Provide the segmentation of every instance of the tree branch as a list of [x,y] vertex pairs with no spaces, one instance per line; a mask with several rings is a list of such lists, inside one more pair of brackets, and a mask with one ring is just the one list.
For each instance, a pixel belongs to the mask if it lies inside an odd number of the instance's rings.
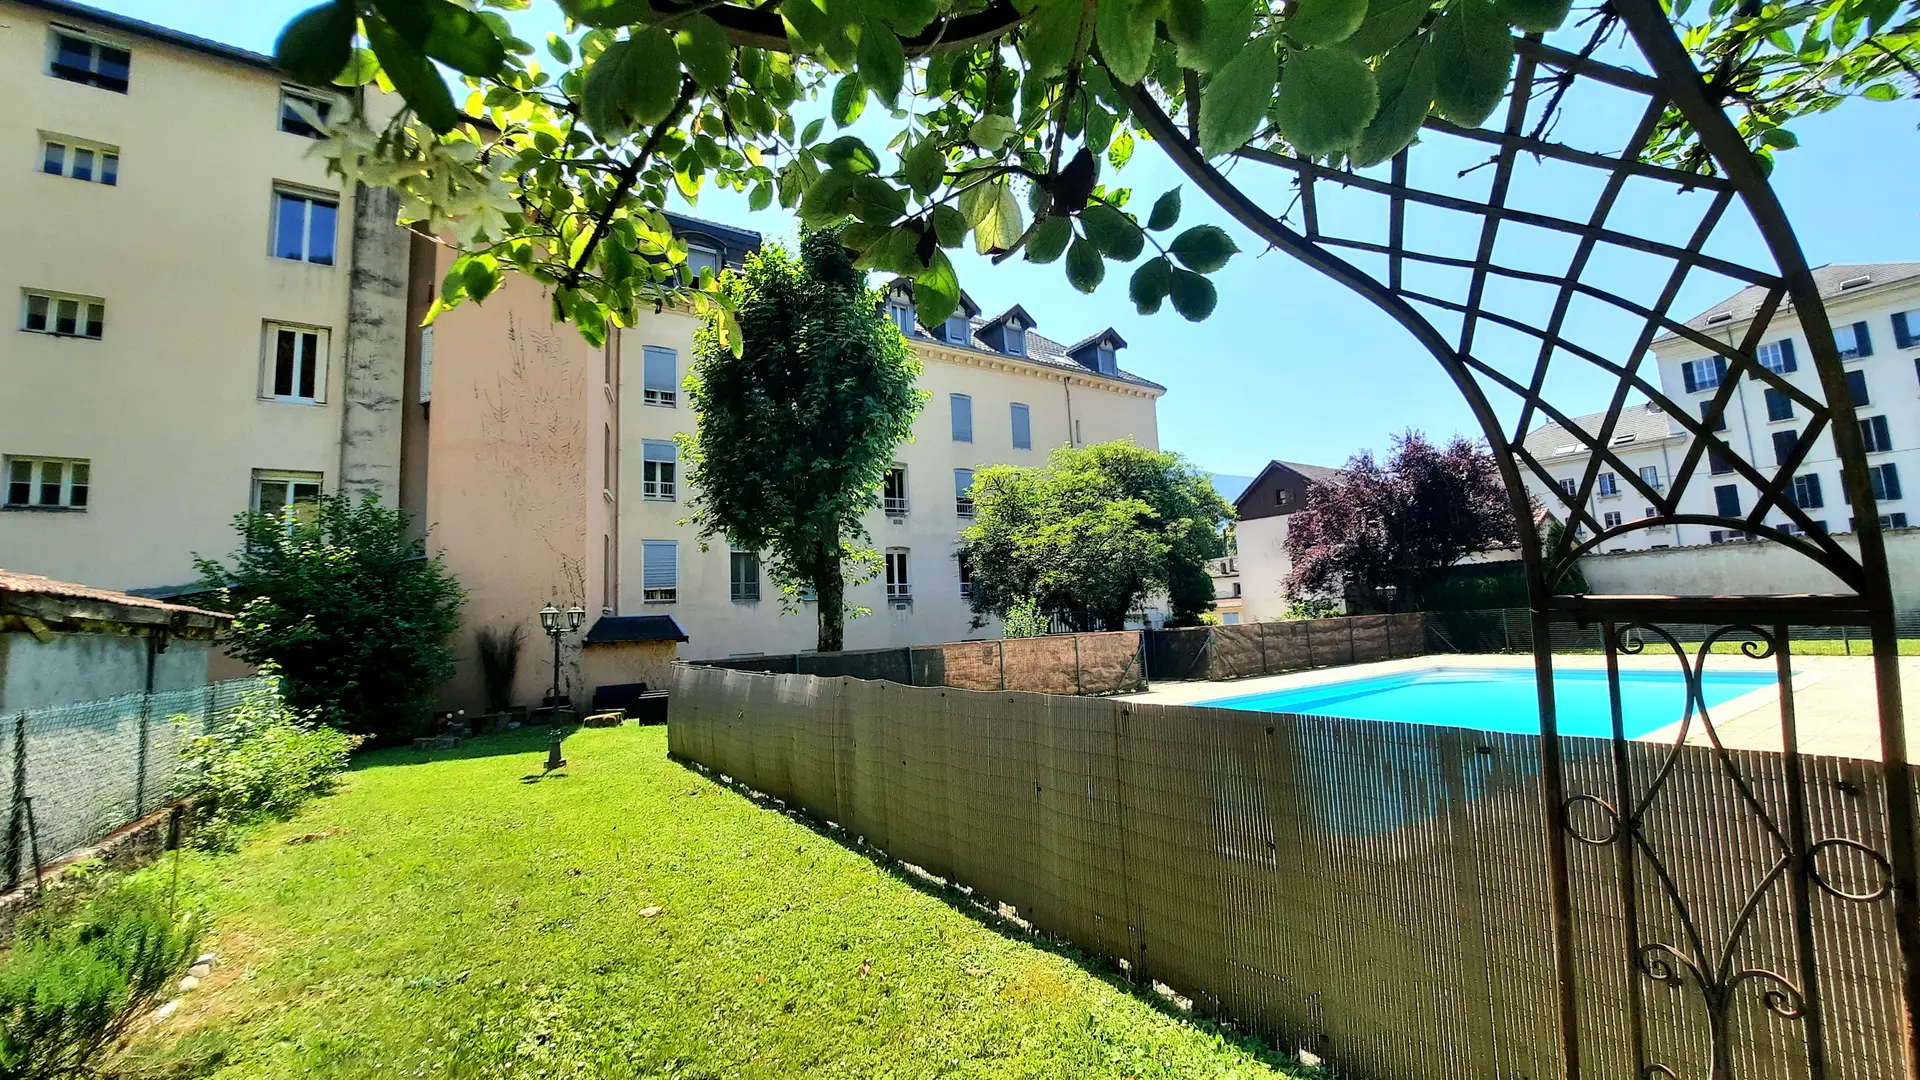
[[649,161],[668,131],[674,129],[698,88],[690,77],[683,77],[682,87],[672,109],[653,130],[635,158],[620,171],[617,184],[607,203],[596,217],[593,229],[585,246],[560,283],[567,288],[577,288],[584,268],[593,255],[618,209],[626,200]]
[[[917,34],[899,39],[908,56],[919,56],[939,52],[954,51],[1001,36],[1021,24],[1025,18],[1008,0],[997,0],[984,10],[950,19],[938,20]],[[651,9],[662,16],[675,16],[694,9],[702,9],[720,25],[733,44],[786,53],[792,51],[784,23],[776,10],[740,7],[733,4],[710,6],[677,0],[650,0]]]

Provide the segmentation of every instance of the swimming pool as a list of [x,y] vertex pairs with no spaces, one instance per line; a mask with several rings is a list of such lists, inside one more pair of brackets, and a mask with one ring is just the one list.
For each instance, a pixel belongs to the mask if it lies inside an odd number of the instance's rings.
[[[1319,715],[1531,734],[1540,731],[1538,700],[1532,668],[1433,667],[1378,676],[1191,703],[1209,707]],[[1685,681],[1678,671],[1626,669],[1620,672],[1625,735],[1634,738],[1683,719],[1686,704]],[[1607,737],[1611,731],[1611,707],[1605,670],[1564,669],[1555,671],[1554,683],[1559,729],[1563,735]],[[1776,683],[1772,671],[1707,671],[1702,689],[1708,708]]]

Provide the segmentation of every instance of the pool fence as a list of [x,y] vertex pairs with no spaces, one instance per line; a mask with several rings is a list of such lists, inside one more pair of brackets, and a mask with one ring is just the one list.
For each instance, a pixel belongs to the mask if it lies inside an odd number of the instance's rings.
[[[1008,903],[1037,930],[1116,963],[1140,986],[1153,979],[1192,1000],[1195,1009],[1320,1058],[1339,1075],[1385,1080],[1424,1076],[1534,1080],[1559,1074],[1556,992],[1537,735],[1016,692],[987,692],[681,665],[676,671],[669,751],[776,799],[991,903]],[[1709,1075],[1709,1027],[1720,1025],[1740,1080],[1881,1080],[1902,1072],[1895,926],[1881,870],[1850,843],[1885,850],[1886,824],[1877,765],[1804,755],[1797,785],[1783,755],[1574,738],[1563,740],[1573,841],[1569,842],[1582,1076],[1612,1078]],[[1795,785],[1818,837],[1809,937],[1795,938],[1779,838],[1757,823],[1755,803],[1781,821]],[[1610,843],[1616,759],[1645,781],[1666,770],[1640,828],[1645,850]],[[1689,964],[1737,977],[1727,1000],[1710,1010]],[[1817,958],[1817,1029],[1778,979],[1816,990],[1801,960]],[[1638,920],[1623,919],[1623,889],[1637,898]]]
[[1429,652],[1423,613],[1406,613],[1334,617],[1306,620],[1274,621],[1150,631],[1146,637],[1147,672],[1151,680],[1219,680],[1416,656]]
[[1147,689],[1141,632],[1132,631],[1057,634],[1025,638],[955,642],[881,649],[781,654],[703,661],[699,664],[738,670],[882,680],[913,686],[941,686],[977,690],[1019,690],[1058,694],[1107,694]]
[[[1424,624],[1431,653],[1532,653],[1533,630],[1530,612],[1525,608],[1498,608],[1424,613]],[[1846,655],[1872,656],[1872,645],[1862,628],[1843,626],[1791,626],[1790,640],[1834,642]],[[1556,652],[1602,652],[1604,645],[1600,624],[1551,623],[1551,645]],[[1759,634],[1737,631],[1727,635],[1724,624],[1662,623],[1662,627],[1682,642],[1701,642],[1710,634],[1720,634],[1729,641],[1758,640]],[[1900,638],[1920,638],[1920,612],[1896,615],[1896,632]]]

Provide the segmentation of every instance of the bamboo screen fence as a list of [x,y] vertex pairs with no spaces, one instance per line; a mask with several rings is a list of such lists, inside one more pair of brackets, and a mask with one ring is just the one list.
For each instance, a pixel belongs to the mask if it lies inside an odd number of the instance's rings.
[[[1537,736],[1011,692],[991,693],[682,666],[677,672],[669,750],[840,826],[897,858],[1015,908],[1036,926],[1191,996],[1198,1008],[1315,1054],[1344,1074],[1365,1077],[1546,1078],[1558,1072]],[[1639,1077],[1629,1026],[1640,1016],[1650,1056],[1683,1077],[1708,1075],[1706,1014],[1693,983],[1676,988],[1628,971],[1617,848],[1573,845],[1584,1076]],[[1707,750],[1680,750],[1651,835],[1708,942],[1726,939],[1753,888],[1775,871],[1778,855]],[[1822,892],[1814,906],[1828,1076],[1863,1080],[1899,1075],[1896,965],[1890,904],[1848,902]],[[1816,833],[1885,845],[1875,769],[1851,760],[1803,757]],[[1808,1075],[1799,1021],[1767,1013],[1765,987],[1753,980],[1729,1011],[1738,1077],[1786,1080]],[[1780,889],[1770,890],[1751,911],[1734,965],[1794,973],[1791,925]],[[1613,790],[1609,742],[1567,739],[1570,791],[1606,796]],[[1755,796],[1775,808],[1786,798],[1780,755],[1738,753]],[[1681,929],[1661,921],[1669,906],[1644,867],[1638,875],[1643,940],[1676,940]],[[1847,848],[1828,848],[1827,876],[1861,894],[1877,888],[1870,866],[1847,864]],[[1635,774],[1650,777],[1670,746],[1628,744]]]

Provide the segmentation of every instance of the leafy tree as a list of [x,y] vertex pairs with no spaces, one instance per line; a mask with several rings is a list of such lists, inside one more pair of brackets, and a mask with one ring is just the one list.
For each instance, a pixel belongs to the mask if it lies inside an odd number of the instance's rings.
[[[843,237],[867,267],[912,276],[921,313],[935,324],[957,304],[960,286],[946,251],[970,241],[980,253],[1063,264],[1070,283],[1090,293],[1114,266],[1134,265],[1128,291],[1143,314],[1168,302],[1187,319],[1205,319],[1216,301],[1209,279],[1235,252],[1225,232],[1205,224],[1172,234],[1181,212],[1177,188],[1136,215],[1127,189],[1102,180],[1125,166],[1142,140],[1135,111],[1144,101],[1186,121],[1180,137],[1210,157],[1271,148],[1358,167],[1385,161],[1415,138],[1427,117],[1477,127],[1493,114],[1513,75],[1517,32],[1550,32],[1567,20],[1572,0],[874,0],[686,3],[681,0],[555,0],[570,28],[537,47],[516,38],[500,12],[528,6],[523,0],[327,0],[292,19],[275,48],[282,67],[300,82],[392,87],[408,106],[388,122],[336,109],[330,156],[344,177],[400,189],[406,219],[455,236],[463,251],[444,280],[441,305],[487,296],[510,269],[552,285],[556,309],[594,342],[659,301],[679,297],[733,329],[727,296],[709,276],[690,282],[683,247],[658,211],[674,189],[691,199],[708,185],[746,193],[755,210],[779,202],[813,226],[852,221]],[[1727,106],[1761,159],[1796,142],[1784,123],[1854,96],[1883,101],[1913,93],[1920,66],[1920,26],[1915,0],[1674,0],[1671,13],[1717,101]],[[1678,111],[1661,117],[1646,156],[1703,172],[1712,166]],[[796,109],[825,93],[835,129],[848,129],[876,99],[893,117],[883,152],[851,133],[828,138],[825,118],[796,123]],[[1603,6],[1581,21],[1585,54],[1622,35],[1619,17]],[[436,64],[458,74],[467,96],[458,103]]]
[[295,713],[314,716],[329,726],[377,737],[405,736],[424,726],[440,684],[454,673],[453,652],[447,641],[458,625],[464,592],[436,555],[430,558],[403,511],[381,505],[371,494],[356,501],[345,495],[322,497],[307,514],[245,513],[234,520],[242,541],[231,566],[211,559],[195,559],[204,584],[219,591],[222,604],[235,614],[231,652],[279,676],[285,701]]
[[[736,319],[711,318],[695,336],[695,357],[686,387],[698,430],[678,437],[696,493],[691,506],[703,539],[723,537],[737,546],[764,553],[768,571],[790,606],[803,589],[816,591],[819,650],[843,648],[847,563],[859,567],[860,581],[871,577],[878,564],[863,523],[866,513],[879,505],[879,491],[898,444],[911,438],[912,421],[928,396],[914,386],[921,369],[895,325],[881,314],[877,297],[834,230],[806,235],[799,261],[774,246],[749,257],[740,273],[726,275],[720,288]],[[742,337],[737,353],[726,337],[735,326]]]
[[1395,440],[1390,458],[1383,466],[1368,451],[1356,455],[1334,476],[1310,486],[1304,508],[1289,517],[1286,544],[1292,567],[1285,585],[1294,598],[1325,597],[1347,591],[1373,591],[1392,584],[1407,603],[1416,605],[1436,576],[1464,556],[1517,541],[1513,509],[1492,454],[1476,443],[1458,436],[1442,450],[1417,432],[1409,431]]
[[1206,565],[1225,553],[1222,525],[1233,513],[1205,474],[1177,456],[1118,441],[1085,447],[1056,449],[1045,467],[995,466],[980,470],[973,483],[976,519],[961,535],[972,575],[969,602],[975,613],[1009,618],[1028,599],[1077,630],[1123,629],[1127,615],[1147,593],[1166,591],[1175,625],[1193,624],[1213,604],[1213,584]]

